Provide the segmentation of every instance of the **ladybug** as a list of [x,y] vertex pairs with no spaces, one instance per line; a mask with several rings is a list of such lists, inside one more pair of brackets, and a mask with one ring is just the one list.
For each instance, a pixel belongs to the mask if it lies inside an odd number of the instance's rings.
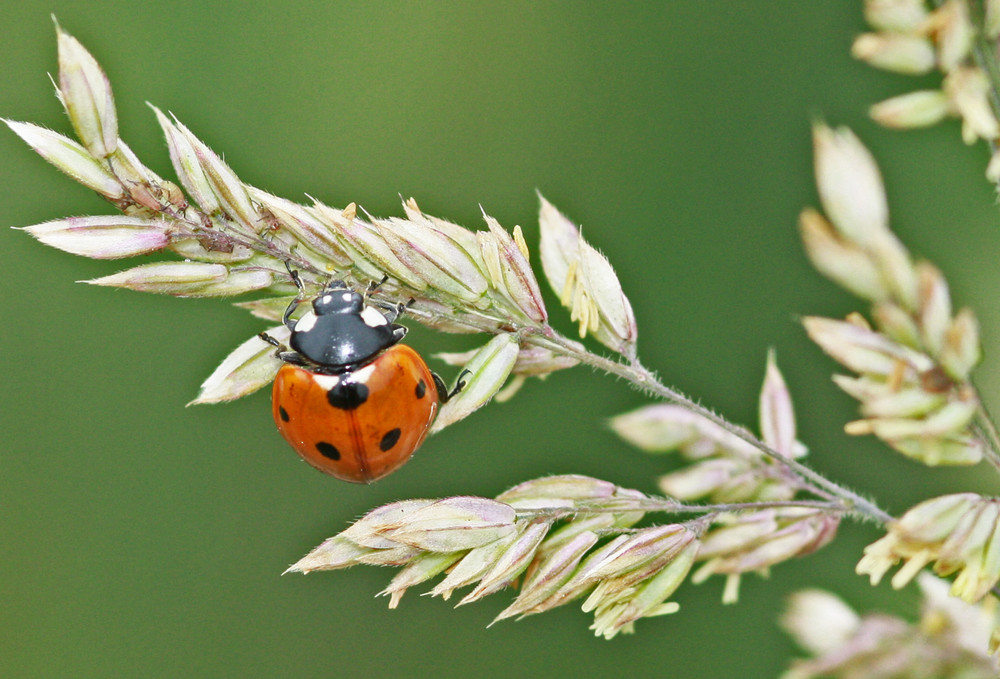
[[302,300],[304,289],[298,272],[290,270],[291,278],[300,291],[285,310],[282,321],[291,331],[288,348],[264,332],[259,337],[277,348],[275,355],[284,362],[274,379],[271,410],[279,432],[306,462],[323,472],[349,482],[369,483],[385,476],[402,466],[422,443],[440,405],[464,387],[461,377],[451,393],[415,350],[400,343],[408,329],[395,322],[408,304],[386,305],[369,303],[370,296],[382,283],[370,285],[365,296],[349,288],[342,280],[331,281],[312,303],[312,309],[294,321],[290,318]]

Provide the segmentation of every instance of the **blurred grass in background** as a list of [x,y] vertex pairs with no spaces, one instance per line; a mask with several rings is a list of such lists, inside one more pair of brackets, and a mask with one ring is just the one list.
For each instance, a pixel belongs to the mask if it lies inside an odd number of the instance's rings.
[[[175,114],[250,183],[293,200],[308,193],[333,206],[355,201],[375,215],[401,214],[398,196],[414,196],[425,211],[479,228],[480,204],[509,228],[521,223],[532,246],[537,242],[536,188],[573,219],[616,266],[638,317],[640,357],[670,382],[736,421],[754,424],[766,350],[773,345],[794,395],[812,464],[897,512],[933,492],[986,488],[974,470],[927,471],[868,440],[849,439],[840,432],[854,407],[828,380],[835,367],[804,339],[796,314],[841,315],[859,305],[810,270],[796,238],[796,213],[814,199],[809,120],[851,125],[876,155],[886,176],[894,227],[913,252],[931,258],[946,272],[957,304],[977,307],[988,356],[978,375],[983,395],[997,410],[996,213],[982,147],[964,148],[954,124],[914,133],[883,132],[864,118],[867,105],[922,84],[874,71],[848,57],[849,42],[863,27],[860,2],[807,3],[784,0],[636,3],[245,3],[56,1],[5,8],[5,39],[0,44],[0,115],[70,131],[44,73],[56,71],[51,13],[100,60],[116,89],[122,136],[154,171],[174,176],[148,101]],[[645,402],[622,383],[583,369],[557,374],[431,439],[403,471],[369,488],[344,484],[311,471],[281,440],[272,426],[267,392],[224,406],[183,408],[219,360],[263,325],[222,301],[170,299],[74,284],[129,265],[76,259],[11,230],[0,235],[4,407],[0,412],[0,675],[7,677],[370,676],[505,677],[509,676],[774,677],[794,650],[773,622],[786,594],[805,584],[833,588],[858,607],[907,611],[913,599],[870,587],[852,569],[873,530],[848,525],[834,544],[805,561],[779,566],[769,581],[747,578],[739,606],[721,606],[721,580],[682,588],[680,614],[638,623],[638,634],[608,642],[593,638],[577,606],[485,629],[509,595],[462,608],[410,594],[393,613],[372,597],[393,574],[380,568],[279,578],[288,563],[368,509],[398,498],[497,493],[518,482],[549,473],[586,473],[649,492],[671,461],[634,452],[609,434],[604,419]],[[0,130],[0,225],[22,226],[68,215],[114,213],[113,209],[50,167],[7,130]],[[425,353],[471,347],[474,340],[416,330],[412,342]],[[550,313],[572,331],[549,294]]]

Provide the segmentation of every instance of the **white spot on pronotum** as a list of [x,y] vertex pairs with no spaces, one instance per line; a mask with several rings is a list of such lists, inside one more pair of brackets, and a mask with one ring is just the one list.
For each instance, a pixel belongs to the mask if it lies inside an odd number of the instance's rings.
[[[354,293],[350,292],[346,292],[341,295],[343,296],[342,297],[343,301],[348,302],[352,301],[353,295]],[[329,301],[329,297],[328,295],[326,301]]]
[[317,320],[316,314],[312,311],[308,311],[297,321],[294,327],[295,332],[307,332],[313,328]]
[[338,385],[340,381],[340,377],[335,375],[326,375],[313,373],[312,377],[316,384],[325,391],[329,391]]
[[366,325],[373,328],[387,325],[388,321],[382,312],[375,308],[367,305],[361,312],[361,315]]

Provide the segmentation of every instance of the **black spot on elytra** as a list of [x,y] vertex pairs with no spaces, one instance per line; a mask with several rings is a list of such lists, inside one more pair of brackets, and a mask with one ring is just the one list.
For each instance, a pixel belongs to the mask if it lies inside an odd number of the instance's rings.
[[280,417],[283,422],[289,422],[290,418],[287,411],[283,407],[279,406],[279,413]]
[[331,406],[338,409],[345,410],[352,410],[357,408],[361,405],[368,399],[369,391],[366,385],[344,379],[340,379],[337,384],[326,393],[327,399]]
[[395,428],[386,433],[382,438],[379,444],[380,449],[385,452],[391,449],[398,441],[401,435],[401,429]]
[[327,442],[320,441],[315,446],[319,453],[326,457],[335,461],[339,460],[341,456],[340,453],[335,446]]
[[421,399],[425,396],[426,392],[426,385],[424,380],[420,379],[416,387],[415,394],[417,399]]

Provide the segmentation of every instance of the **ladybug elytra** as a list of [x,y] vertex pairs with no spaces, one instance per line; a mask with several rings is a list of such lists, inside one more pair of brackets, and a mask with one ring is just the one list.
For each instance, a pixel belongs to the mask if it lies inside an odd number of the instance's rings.
[[368,483],[386,476],[404,464],[423,441],[440,405],[465,385],[461,378],[451,394],[414,349],[400,343],[408,329],[395,322],[408,305],[374,305],[368,298],[379,286],[370,286],[366,296],[354,291],[341,281],[332,281],[312,303],[313,308],[294,321],[290,318],[302,301],[304,287],[296,271],[289,271],[299,291],[283,314],[283,322],[291,332],[288,348],[263,332],[260,337],[277,348],[275,355],[284,362],[275,378],[272,393],[272,412],[279,432],[305,461],[318,470],[349,482]]

